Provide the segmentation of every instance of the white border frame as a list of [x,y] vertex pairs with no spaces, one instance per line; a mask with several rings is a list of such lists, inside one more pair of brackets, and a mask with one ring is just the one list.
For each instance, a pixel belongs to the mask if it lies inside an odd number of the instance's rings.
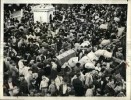
[[[20,100],[29,99],[33,99],[31,100],[40,99],[46,99],[51,100],[55,99],[59,100],[63,99],[61,100],[73,99],[80,100],[78,99],[87,100],[85,99],[92,100],[99,100],[97,99],[103,100],[107,99],[109,100],[111,99],[116,100],[120,99],[121,100],[131,100],[131,85],[130,87],[131,81],[131,50],[130,52],[131,48],[131,32],[130,34],[131,30],[131,0],[128,0],[128,3],[127,0],[45,0],[47,1],[41,0],[1,0],[1,26],[0,43],[0,91],[1,89],[0,94],[0,99],[9,99],[7,100],[16,99],[22,99]],[[127,28],[126,45],[126,56],[127,62],[129,66],[127,66],[126,74],[127,78],[126,83],[127,86],[125,87],[127,88],[126,91],[127,92],[126,97],[26,97],[22,96],[16,97],[9,97],[11,96],[7,97],[3,96],[3,34],[4,36],[3,31],[3,20],[4,16],[3,11],[4,11],[3,7],[4,3],[39,3],[56,4],[129,4],[126,6],[128,6],[127,23]]]

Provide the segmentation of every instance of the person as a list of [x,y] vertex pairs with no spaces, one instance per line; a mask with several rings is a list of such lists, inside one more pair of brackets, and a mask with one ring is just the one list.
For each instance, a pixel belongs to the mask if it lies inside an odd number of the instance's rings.
[[8,82],[5,82],[5,88],[6,88],[9,95],[12,96],[13,96],[13,93],[14,87],[18,85],[19,84],[15,82],[12,78],[13,77],[9,77],[8,80]]
[[18,67],[17,69],[16,64],[12,61],[10,62],[9,71],[9,76],[11,76],[14,80],[17,79],[19,73],[18,72]]
[[48,64],[44,67],[45,75],[49,76],[51,73],[51,66]]
[[114,90],[115,91],[115,95],[119,95],[119,93],[123,91],[123,84],[120,82],[118,82],[115,87]]
[[76,65],[73,69],[72,67],[73,70],[71,70],[75,73],[79,72],[80,70],[80,63],[76,63]]
[[84,94],[84,87],[81,80],[79,78],[80,74],[78,73],[77,72],[76,77],[77,78],[73,79],[73,85],[75,92],[75,96],[83,96]]
[[115,89],[114,91],[115,85],[115,80],[112,78],[110,78],[106,86],[105,87],[105,91],[108,96],[112,96],[115,95]]
[[24,60],[25,59],[21,58],[20,59],[18,62],[19,74],[22,75],[23,73],[24,64]]
[[55,81],[53,80],[51,80],[51,85],[50,83],[48,91],[50,92],[51,96],[57,96],[57,89],[55,83]]
[[61,73],[58,73],[57,77],[55,79],[55,83],[57,90],[58,91],[59,91],[60,85],[61,85],[63,81],[63,76],[62,78]]
[[62,78],[66,78],[68,83],[70,83],[70,79],[71,77],[70,76],[72,72],[72,70],[70,66],[65,66],[65,68],[62,68],[61,71],[63,73],[64,77]]
[[88,87],[86,91],[85,96],[88,96],[86,97],[90,96],[94,96],[94,90],[93,85],[92,85],[88,86]]
[[68,96],[69,94],[67,82],[67,79],[64,79],[64,80],[60,86],[59,92],[60,96]]
[[34,78],[30,80],[29,91],[32,92],[30,91],[34,92],[38,92],[39,90],[39,85],[37,84],[37,80]]
[[14,86],[14,88],[12,92],[13,92],[13,96],[17,96],[21,95],[20,92],[20,90],[18,86]]
[[20,75],[20,94],[24,96],[27,96],[29,94],[28,85],[27,81],[25,80],[24,75]]
[[[26,80],[28,84],[28,89],[30,87],[31,81],[33,78],[32,74],[32,70],[30,69],[28,69],[27,73],[23,76],[25,76],[25,80]],[[25,67],[24,66],[24,68],[25,68]]]
[[10,63],[11,58],[10,57],[6,57],[5,59],[4,57],[4,72],[7,73],[9,69]]
[[85,75],[85,83],[86,87],[90,86],[93,82],[93,78],[91,73],[89,72],[88,71]]
[[57,69],[51,69],[50,79],[55,80],[57,76],[58,72]]
[[45,96],[47,92],[49,80],[49,78],[47,78],[44,74],[42,77],[42,81],[41,81],[39,89],[41,90],[43,96]]

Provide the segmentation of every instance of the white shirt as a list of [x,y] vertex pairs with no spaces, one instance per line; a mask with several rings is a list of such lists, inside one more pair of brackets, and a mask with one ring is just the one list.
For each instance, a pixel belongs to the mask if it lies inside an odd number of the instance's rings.
[[100,29],[107,29],[108,24],[101,24],[100,27]]
[[95,52],[96,56],[101,57],[99,56],[103,56],[107,58],[111,58],[112,56],[112,52],[108,52],[107,50],[98,49],[100,50],[98,50]]
[[23,68],[23,75],[26,76],[28,75],[28,70],[31,68],[26,66]]
[[95,53],[91,51],[91,52],[87,54],[87,56],[91,61],[96,60],[98,60],[98,58],[95,54]]
[[95,67],[93,63],[86,63],[85,66],[85,68],[90,69],[95,69]]
[[18,65],[19,69],[19,73],[22,74],[23,74],[23,71],[24,65],[22,61],[23,60],[19,60]]
[[22,41],[21,39],[18,43],[18,47],[21,47]]
[[103,55],[106,50],[105,50],[100,49],[96,51],[95,54],[95,55],[99,57]]
[[46,77],[41,81],[40,86],[40,91],[42,87],[48,87],[48,85],[49,79]]
[[74,67],[78,61],[78,57],[73,57],[68,60],[68,64],[70,67]]
[[116,17],[114,17],[114,20],[117,22],[121,21],[120,20],[120,18]]
[[91,89],[87,89],[85,96],[93,96],[93,90]]
[[96,66],[95,69],[96,70],[101,71],[101,67]]
[[88,58],[89,57],[86,56],[82,57],[79,61],[79,62],[81,65],[82,66],[86,63],[88,62]]
[[112,56],[112,52],[105,51],[103,56],[106,58],[111,58]]
[[74,43],[75,49],[80,49],[80,44],[79,43],[75,43],[75,45]]
[[121,36],[125,29],[125,27],[121,27],[117,29],[119,30],[118,31],[117,36]]
[[84,74],[81,72],[80,73],[80,79],[83,83],[85,79],[85,78]]
[[58,90],[59,90],[60,85],[62,84],[63,78],[61,76],[57,76],[55,80],[55,84]]
[[72,79],[71,77],[71,84],[73,84],[73,80],[77,78],[77,76],[75,74]]
[[110,40],[108,39],[104,39],[103,41],[102,39],[101,45],[105,46],[109,44],[110,44]]
[[63,94],[65,94],[67,89],[67,85],[65,84],[63,84]]
[[85,76],[85,84],[88,86],[93,83],[93,79],[91,74],[90,73],[86,73]]
[[55,62],[51,62],[52,66],[52,69],[57,69],[57,64]]
[[8,83],[10,89],[13,89],[13,86],[11,81],[10,83]]
[[82,43],[81,46],[82,47],[84,47],[90,45],[90,42],[88,41],[86,41]]
[[28,85],[30,85],[30,80],[32,75],[33,74],[29,73],[25,76],[25,80],[27,81]]

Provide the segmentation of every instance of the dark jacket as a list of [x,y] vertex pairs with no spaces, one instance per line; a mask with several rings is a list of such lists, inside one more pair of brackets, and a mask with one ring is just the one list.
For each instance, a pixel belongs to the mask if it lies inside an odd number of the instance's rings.
[[78,96],[83,96],[84,94],[84,88],[82,82],[79,78],[77,78],[73,80],[73,86],[75,91],[75,95]]
[[20,92],[24,95],[29,93],[28,88],[28,84],[26,80],[25,79],[21,81],[20,84]]

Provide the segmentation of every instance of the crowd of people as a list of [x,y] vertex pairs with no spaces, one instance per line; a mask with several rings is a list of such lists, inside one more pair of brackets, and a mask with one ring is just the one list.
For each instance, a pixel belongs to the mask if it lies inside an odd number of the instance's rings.
[[[88,96],[126,96],[126,62],[125,64],[126,56],[126,32],[127,10],[127,5],[119,4],[121,5],[113,4],[58,4],[54,4],[55,9],[55,13],[53,18],[49,23],[33,22],[33,13],[31,9],[32,4],[29,4],[22,7],[23,11],[23,16],[20,21],[16,19],[11,17],[12,11],[4,10],[4,59],[3,63],[4,71],[3,90],[4,96]],[[69,59],[69,60],[73,59],[70,65],[68,60],[61,64],[58,59],[57,56],[62,54],[69,50],[73,50],[77,54]]]

